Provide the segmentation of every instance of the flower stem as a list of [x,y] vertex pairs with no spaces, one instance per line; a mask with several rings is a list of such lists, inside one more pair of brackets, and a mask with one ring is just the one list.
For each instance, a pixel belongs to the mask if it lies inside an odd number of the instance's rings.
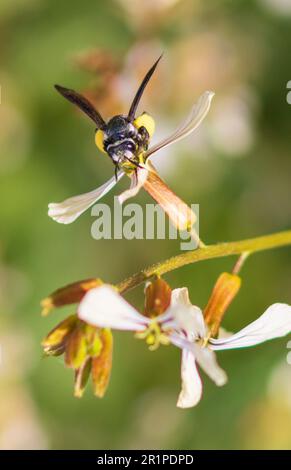
[[197,248],[205,248],[206,245],[204,243],[199,237],[195,229],[192,227],[190,231],[190,235],[192,239],[196,244],[197,242]]
[[159,276],[189,264],[204,260],[229,256],[234,255],[241,255],[238,260],[234,268],[234,272],[238,272],[246,258],[246,254],[250,255],[253,253],[288,245],[291,245],[291,230],[286,231],[273,234],[234,242],[229,242],[203,246],[193,251],[188,251],[155,264],[139,272],[119,283],[117,286],[120,292],[125,292],[139,285],[154,276]]
[[233,268],[232,273],[233,274],[239,274],[239,273],[243,266],[247,258],[249,257],[250,253],[251,252],[243,252],[239,257],[236,262]]

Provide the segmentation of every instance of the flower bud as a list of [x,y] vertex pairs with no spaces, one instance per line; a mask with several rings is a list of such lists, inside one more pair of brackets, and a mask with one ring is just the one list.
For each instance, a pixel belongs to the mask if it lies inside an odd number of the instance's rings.
[[48,315],[53,308],[79,302],[83,297],[87,291],[95,287],[102,285],[103,282],[98,278],[96,279],[89,279],[73,283],[66,286],[55,291],[48,297],[42,300],[41,304],[42,308],[42,315],[44,316]]
[[42,341],[45,356],[58,356],[64,353],[65,364],[74,370],[75,374],[74,397],[82,397],[86,385],[91,373],[95,395],[102,398],[108,386],[110,376],[112,361],[112,352],[113,338],[110,330],[96,327],[86,323],[78,318],[77,315],[71,315],[55,327]]
[[166,184],[154,170],[148,172],[147,180],[144,182],[143,187],[150,195],[163,209],[175,227],[179,230],[190,230],[196,221],[197,217],[187,204],[178,197]]
[[241,284],[241,278],[237,275],[224,272],[219,276],[213,289],[210,297],[206,307],[204,310],[204,315],[205,321],[209,328],[210,335],[214,337],[217,335],[222,319],[227,309],[234,298],[237,294],[240,288]]
[[100,339],[102,344],[102,348],[100,354],[92,359],[92,377],[94,393],[97,397],[102,398],[106,391],[109,381],[111,372],[112,362],[113,339],[111,331],[108,329],[104,329],[100,331]]
[[157,316],[161,314],[169,307],[171,300],[171,288],[162,278],[158,278],[152,282],[148,283],[145,290],[145,312],[144,310],[145,315],[149,317],[153,317]]
[[59,355],[63,353],[65,349],[67,339],[72,332],[76,325],[78,321],[77,315],[71,315],[59,324],[46,336],[42,342],[42,345],[44,349],[44,353],[47,355]]
[[75,371],[74,396],[78,398],[82,397],[89,378],[90,376],[92,365],[92,360],[93,359],[89,358],[81,365],[81,367]]
[[87,342],[86,337],[84,333],[84,324],[80,321],[78,325],[71,334],[68,340],[65,351],[65,362],[68,367],[75,369],[79,369],[82,365],[88,356],[87,346]]
[[102,341],[100,335],[100,330],[93,326],[88,324],[87,323],[84,327],[85,334],[87,343],[87,350],[89,355],[93,358],[93,357],[97,357],[101,352],[102,348]]

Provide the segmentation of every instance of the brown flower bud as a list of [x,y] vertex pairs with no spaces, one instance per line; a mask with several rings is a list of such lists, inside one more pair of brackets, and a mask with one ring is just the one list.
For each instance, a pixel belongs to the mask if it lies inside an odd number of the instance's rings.
[[112,351],[113,339],[110,329],[102,329],[88,324],[78,318],[77,315],[71,315],[54,328],[44,339],[42,343],[45,355],[49,356],[51,355],[55,356],[63,354],[66,365],[75,370],[75,376],[74,395],[81,398],[90,375],[92,373],[93,386],[95,395],[99,397],[103,396],[109,383],[112,361]]
[[78,398],[82,397],[89,378],[90,376],[92,365],[92,360],[91,358],[87,358],[81,366],[80,368],[75,371],[74,396]]
[[152,170],[149,173],[147,179],[143,185],[144,188],[150,195],[163,209],[175,227],[179,230],[190,230],[197,219],[197,217],[187,204],[178,197],[166,184],[155,171],[152,165],[149,164]]
[[161,314],[169,307],[171,300],[171,288],[162,278],[158,278],[152,282],[148,283],[145,290],[145,312],[144,310],[145,315],[149,317],[153,317],[157,316]]
[[102,285],[103,283],[100,279],[96,278],[97,279],[89,279],[73,283],[66,286],[55,291],[48,297],[42,300],[41,304],[42,308],[42,315],[44,316],[48,315],[53,308],[75,303],[79,302],[83,297],[87,291],[95,287]]
[[240,288],[241,284],[241,278],[237,275],[224,272],[218,278],[212,292],[206,307],[204,310],[204,315],[205,321],[209,328],[209,332],[212,337],[216,336],[218,332],[222,319],[227,309],[234,298],[237,294]]
[[69,336],[72,332],[76,325],[78,320],[76,315],[71,315],[59,324],[46,336],[42,342],[42,345],[44,349],[44,353],[47,355],[59,355],[63,353],[65,349],[66,342]]

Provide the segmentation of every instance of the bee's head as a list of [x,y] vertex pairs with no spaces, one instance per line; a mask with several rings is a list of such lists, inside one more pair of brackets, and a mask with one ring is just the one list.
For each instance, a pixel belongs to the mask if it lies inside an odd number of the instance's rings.
[[114,161],[119,160],[119,156],[123,155],[127,158],[132,158],[136,152],[138,143],[137,135],[139,134],[139,141],[146,130],[146,139],[145,146],[147,146],[148,140],[152,135],[154,128],[154,123],[152,118],[145,113],[136,118],[136,113],[139,102],[146,86],[155,70],[157,65],[161,58],[158,59],[145,76],[134,98],[127,116],[118,115],[110,119],[107,124],[100,114],[88,99],[73,90],[65,88],[59,85],[55,85],[56,90],[68,100],[77,106],[94,121],[97,126],[95,137],[95,141],[98,148],[102,151],[109,154]]
[[121,115],[117,115],[110,119],[106,125],[96,131],[95,140],[97,147],[101,150],[106,152],[116,161],[120,155],[125,155],[129,158],[132,158],[136,150],[135,138],[137,133],[135,126],[129,121],[127,117]]

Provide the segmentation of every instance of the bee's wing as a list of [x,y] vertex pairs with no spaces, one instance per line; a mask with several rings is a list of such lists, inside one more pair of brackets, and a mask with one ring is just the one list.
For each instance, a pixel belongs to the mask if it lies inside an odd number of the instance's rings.
[[55,89],[65,98],[72,103],[76,105],[80,109],[95,122],[98,128],[100,128],[106,124],[99,112],[95,108],[89,100],[80,94],[73,90],[63,87],[59,85],[55,85]]
[[200,124],[208,113],[214,93],[210,91],[206,91],[203,95],[201,95],[197,102],[193,107],[188,117],[184,123],[169,137],[163,140],[159,143],[155,145],[151,148],[145,153],[145,158],[147,158],[161,149],[166,147],[171,144],[178,141],[183,138],[187,136],[195,130]]

